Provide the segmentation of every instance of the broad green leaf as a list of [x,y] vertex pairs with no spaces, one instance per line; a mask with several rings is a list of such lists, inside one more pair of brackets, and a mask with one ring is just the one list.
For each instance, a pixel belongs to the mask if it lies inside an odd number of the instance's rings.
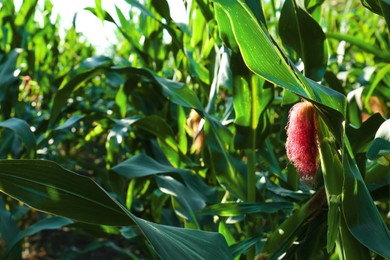
[[156,252],[164,259],[171,260],[184,259],[233,259],[232,255],[223,236],[217,233],[186,229],[181,229],[173,227],[156,224],[137,218],[135,221],[156,250]]
[[303,76],[290,62],[276,45],[270,36],[264,24],[259,24],[257,20],[243,1],[227,0],[215,0],[216,5],[224,9],[230,20],[234,35],[246,64],[251,70],[260,76],[273,83],[281,86],[290,90],[301,97],[311,100],[322,107],[325,115],[329,118],[329,121],[336,119],[337,124],[333,123],[334,127],[334,131],[338,131],[338,138],[341,142],[341,133],[337,123],[343,121],[343,117],[345,116],[346,100],[343,95],[329,88],[323,86],[312,80]]
[[382,14],[385,18],[387,25],[388,27],[390,24],[390,2],[387,0],[379,0],[379,4],[381,8],[382,12]]
[[[112,59],[108,57],[100,55],[96,56],[93,56],[86,59],[81,62],[75,69],[77,73],[79,73],[84,72],[89,70],[93,70],[99,67],[105,67],[109,66],[112,62]],[[60,87],[63,88],[64,86]]]
[[[371,250],[385,257],[390,258],[390,233],[369,193],[355,162],[349,153],[350,147],[347,138],[345,151],[346,151],[343,162],[345,178],[343,187],[342,206],[342,210],[348,229],[357,240]],[[370,233],[375,234],[375,236],[366,236]]]
[[276,173],[282,180],[285,180],[286,176],[282,173],[279,164],[279,162],[274,151],[273,152],[273,147],[270,141],[271,140],[267,138],[264,142],[264,146],[259,148],[257,152],[258,157],[260,161],[260,164],[263,165],[272,172]]
[[207,119],[205,125],[205,139],[210,152],[210,162],[212,171],[214,171],[219,182],[236,196],[244,200],[246,198],[247,182],[246,180],[247,174],[246,166],[234,156],[229,153],[228,148],[232,143],[233,137],[230,131],[218,121],[210,116],[207,115]]
[[362,4],[371,11],[379,15],[384,16],[388,26],[389,24],[390,26],[390,4],[388,0],[361,0]]
[[117,94],[115,98],[115,101],[118,107],[119,107],[120,113],[121,116],[124,117],[126,116],[127,108],[127,95],[125,94],[123,84],[118,90]]
[[121,235],[125,238],[128,239],[132,239],[140,235],[140,233],[139,229],[135,226],[128,226],[126,227],[122,227],[120,230]]
[[341,258],[344,259],[354,259],[361,260],[370,259],[370,252],[353,236],[348,228],[346,223],[348,220],[341,218],[339,229],[340,231],[340,238],[342,245],[341,247],[340,245],[340,250]]
[[238,52],[239,49],[236,41],[231,27],[228,15],[225,12],[223,8],[219,5],[215,5],[215,16],[218,23],[219,32],[220,36],[223,40],[226,45],[235,52]]
[[220,221],[218,227],[218,232],[224,236],[226,240],[228,245],[230,246],[235,243],[236,243],[236,241],[234,237],[233,233],[229,228],[227,224],[223,221]]
[[122,74],[137,74],[146,77],[158,86],[162,88],[163,94],[167,97],[174,103],[181,106],[189,108],[193,108],[197,110],[202,113],[203,111],[203,107],[195,93],[184,84],[182,83],[160,77],[156,75],[151,71],[147,69],[141,69],[129,67],[112,67],[111,70]]
[[347,95],[348,109],[347,113],[348,119],[349,124],[351,124],[356,127],[360,126],[362,122],[362,112],[361,110],[363,106],[362,101],[362,93],[364,89],[365,88],[361,87],[350,91]]
[[337,77],[335,73],[328,69],[326,71],[324,75],[324,79],[328,86],[337,91],[345,95],[346,90],[339,79]]
[[[305,191],[299,190],[295,191],[288,189],[284,188],[279,185],[274,184],[273,182],[267,181],[266,184],[267,190],[281,197],[292,198],[290,199],[300,200],[307,199],[310,195],[310,194],[307,190]],[[282,181],[284,179],[283,177]]]
[[12,250],[16,244],[23,240],[25,237],[33,235],[44,230],[57,229],[62,227],[73,223],[73,221],[69,219],[61,217],[55,216],[51,217],[45,218],[31,225],[22,231],[18,233],[16,237],[13,239],[11,243],[7,245],[7,250],[4,254],[4,257],[8,255]]
[[196,0],[196,2],[203,15],[206,19],[208,21],[212,20],[214,16],[213,15],[213,10],[211,6],[211,4],[209,0]]
[[60,88],[54,97],[53,106],[51,110],[50,121],[51,125],[55,123],[63,108],[66,104],[68,99],[73,91],[79,87],[82,84],[87,81],[103,72],[103,70],[99,67],[97,67],[90,70],[77,74],[73,77]]
[[[354,126],[350,125],[346,128],[346,133],[351,144],[353,150],[355,154],[360,153],[366,153],[371,141],[374,137],[377,130],[381,125],[384,121],[383,117],[377,113],[367,119],[359,128],[355,128]],[[390,129],[387,130],[390,131]]]
[[296,95],[291,91],[287,89],[285,89],[284,88],[283,93],[282,105],[292,105],[300,101],[300,100],[299,96]]
[[[260,77],[253,75],[249,83],[243,79],[241,79],[240,84],[235,84],[233,101],[236,117],[235,121],[236,131],[234,142],[234,147],[237,149],[250,149],[254,146],[258,148],[263,146],[266,137],[270,126],[264,116],[265,111],[271,104],[274,97],[274,88]],[[250,137],[251,135],[255,135],[255,143]]]
[[200,214],[205,215],[233,216],[239,216],[247,214],[262,213],[275,213],[281,210],[288,210],[288,211],[292,210],[292,203],[286,202],[260,202],[256,203],[227,203],[215,204],[207,207],[200,212]]
[[77,221],[97,224],[114,225],[130,225],[134,222],[128,217],[111,197],[91,179],[65,169],[51,161],[37,160],[0,160],[0,190],[14,198],[21,201],[34,208],[57,215],[73,219]]
[[178,214],[182,215],[188,220],[192,222],[197,222],[195,215],[195,213],[205,207],[206,204],[202,197],[198,194],[184,185],[180,182],[169,176],[156,176],[156,181],[161,191],[165,193],[174,197],[180,204],[183,208],[183,210],[179,209],[175,210],[180,213]]
[[264,16],[263,9],[262,1],[252,0],[245,0],[245,2],[255,16],[259,22],[260,23],[266,24],[266,21]]
[[[367,165],[366,172],[364,180],[370,192],[374,191],[383,187],[390,186],[390,172],[388,166],[386,166],[382,165],[375,161],[370,161],[372,162],[367,162]],[[386,189],[384,189],[385,193],[383,194],[386,199],[388,196]],[[374,198],[372,199],[376,200],[378,199]]]
[[[99,240],[96,240],[90,243],[81,250],[77,248],[76,247],[72,248],[71,253],[66,254],[66,257],[71,259],[86,258],[90,255],[94,255],[96,254],[94,251],[100,248],[104,248],[103,249],[107,248],[114,251],[115,252],[119,253],[125,259],[137,259],[136,255],[130,252],[125,248],[125,249],[120,247],[113,242],[104,240],[103,241]],[[119,255],[115,254],[116,259],[117,258],[121,258]],[[89,255],[85,254],[90,253]]]
[[251,237],[241,241],[229,247],[232,252],[233,256],[238,256],[247,252],[247,250],[260,241],[263,243],[262,238],[259,234],[258,236]]
[[[205,18],[202,14],[201,12],[194,12],[192,19],[193,25],[192,30],[190,43],[192,48],[195,49],[198,44],[202,44],[204,33],[206,29],[206,22]],[[192,66],[192,67],[197,64],[192,64],[193,62],[192,56],[192,51],[187,51],[187,56]]]
[[253,14],[243,1],[228,0],[226,1],[218,0],[214,2],[224,10],[229,18],[234,37],[240,49],[242,55],[248,67],[254,72],[268,80],[282,86],[289,88],[301,96],[306,96],[306,91],[300,84],[289,64],[287,63],[286,58],[275,46],[266,29],[264,24],[259,24]]
[[381,124],[375,135],[375,138],[368,151],[367,152],[367,157],[371,160],[376,160],[381,164],[387,166],[389,166],[390,162],[390,119],[387,120]]
[[163,151],[166,157],[173,166],[178,167],[185,163],[187,161],[185,157],[181,152],[179,148],[172,129],[162,118],[154,115],[146,117],[139,120],[132,125],[136,128],[150,133],[156,136],[158,140],[160,147]]
[[216,203],[217,199],[218,199],[217,194],[217,189],[214,187],[210,187],[203,179],[198,176],[200,175],[193,174],[188,171],[181,171],[180,175],[187,187],[194,191],[206,201],[206,202],[211,203]]
[[190,67],[190,73],[193,75],[205,84],[208,85],[210,85],[210,78],[209,71],[199,62],[201,61],[196,60],[193,58],[193,54],[191,51],[187,51],[187,57],[191,66]]
[[120,26],[124,32],[125,31],[128,30],[129,26],[128,22],[125,16],[121,10],[122,9],[118,8],[115,4],[115,7],[116,13],[118,17],[120,22]]
[[18,57],[20,53],[20,50],[16,49],[18,50],[11,50],[5,58],[2,58],[6,60],[0,65],[0,101],[3,101],[7,92],[7,88],[17,83],[18,79],[14,76],[14,72],[16,69],[16,62]]
[[74,91],[78,88],[84,83],[103,72],[106,71],[112,60],[107,57],[103,56],[93,56],[83,61],[76,69],[76,74],[67,81],[64,81],[55,95],[51,111],[50,118],[50,124],[55,123],[63,108],[66,104],[68,99],[73,91]]
[[130,225],[136,223],[162,259],[177,259],[183,257],[193,259],[233,259],[224,238],[217,233],[186,229],[155,224],[139,218],[130,213],[126,208],[115,201],[102,188],[89,178],[77,174],[67,170],[50,161],[36,160],[0,160],[0,190],[8,195],[42,211],[66,217],[82,222],[112,225]]
[[31,130],[29,125],[23,120],[18,118],[11,118],[5,121],[1,122],[0,123],[0,127],[2,127],[7,128],[13,131],[22,141],[25,145],[28,151],[31,152],[35,153],[36,141],[35,135],[34,134]]
[[170,14],[170,9],[167,1],[165,0],[152,0],[151,4],[152,4],[157,12],[168,22],[172,20]]
[[59,126],[54,129],[55,130],[61,130],[66,129],[72,126],[79,121],[85,117],[84,115],[77,115],[70,117],[66,122]]
[[165,164],[160,163],[156,161],[150,157],[144,154],[139,154],[111,168],[111,170],[119,174],[128,178],[132,178],[143,177],[164,173],[180,173],[186,170],[179,169]]
[[103,21],[105,20],[106,21],[111,22],[115,24],[117,23],[115,21],[109,13],[102,9],[101,8],[99,12],[96,8],[89,7],[87,7],[83,9],[89,11]]
[[382,15],[382,11],[379,2],[382,0],[361,0],[361,3],[367,8],[371,11],[377,14]]
[[[6,206],[3,198],[1,196],[0,199],[0,239],[4,241],[9,249],[15,238],[18,235],[19,231],[16,220],[15,219],[12,215],[10,211],[6,209]],[[16,248],[14,246],[14,249],[10,257],[14,259],[20,258],[21,252],[21,246],[20,245]],[[5,259],[5,254],[0,254],[1,259]]]
[[206,201],[211,203],[215,202],[216,193],[215,189],[211,188],[199,178],[199,176],[191,174],[190,172],[184,169],[174,168],[173,166],[165,164],[158,162],[152,158],[144,154],[139,154],[111,168],[111,172],[112,171],[125,177],[130,179],[133,178],[144,177],[161,174],[165,174],[176,173],[180,175],[187,187],[191,189],[190,193],[195,191],[197,195],[201,197]]
[[95,10],[98,17],[99,18],[100,18],[103,23],[105,16],[105,12],[102,7],[102,0],[95,0]]
[[326,0],[304,0],[305,6],[307,10],[309,13],[313,12],[316,8],[321,6],[325,1]]
[[249,83],[244,79],[240,77],[240,82],[236,82],[239,84],[234,84],[233,101],[234,108],[235,114],[235,124],[242,126],[249,127],[251,126],[251,114],[250,112],[252,108],[251,101],[251,91]]
[[296,208],[292,215],[287,218],[277,229],[270,234],[268,239],[265,244],[263,250],[261,254],[268,259],[275,259],[279,257],[289,249],[298,238],[298,235],[302,233],[307,227],[311,220],[313,220],[315,215],[319,213],[322,209],[323,205],[326,200],[326,196],[324,190],[320,190],[308,201],[305,204],[298,208]]
[[325,73],[327,62],[327,58],[325,46],[325,35],[319,25],[310,15],[305,9],[302,2],[294,0],[288,0],[284,2],[279,21],[279,34],[284,44],[285,44],[294,49],[302,59],[304,63],[304,71],[306,76],[316,81],[320,81]]

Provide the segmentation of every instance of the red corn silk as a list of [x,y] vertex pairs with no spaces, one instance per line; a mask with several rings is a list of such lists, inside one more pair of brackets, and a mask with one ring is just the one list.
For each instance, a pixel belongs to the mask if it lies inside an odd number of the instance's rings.
[[309,102],[305,101],[296,104],[292,107],[289,113],[289,120],[286,128],[287,132],[286,149],[288,159],[291,161],[298,171],[301,181],[312,182],[315,180],[316,174],[319,164],[318,137],[317,133],[318,125],[317,117],[315,107]]

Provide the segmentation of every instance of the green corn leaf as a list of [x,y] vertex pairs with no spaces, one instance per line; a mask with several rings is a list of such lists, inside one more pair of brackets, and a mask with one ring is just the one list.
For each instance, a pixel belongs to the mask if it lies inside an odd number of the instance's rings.
[[61,125],[55,128],[54,130],[61,130],[66,129],[72,126],[85,117],[84,115],[76,115],[71,117],[67,120]]
[[139,154],[111,168],[111,171],[115,172],[130,179],[131,178],[144,177],[164,173],[181,173],[186,170],[179,169],[165,164],[160,163],[156,161],[150,157],[144,154]]
[[292,203],[286,202],[259,202],[257,203],[227,203],[215,204],[207,207],[200,212],[199,213],[203,215],[208,215],[231,216],[240,216],[248,214],[261,213],[275,213],[281,210],[286,210],[291,211],[293,206]]
[[288,218],[275,230],[270,234],[260,255],[269,259],[276,259],[289,250],[297,239],[300,234],[308,232],[307,230],[311,220],[315,219],[315,216],[320,212],[325,200],[326,202],[324,190],[320,190],[308,201],[305,204],[298,208],[296,208],[292,215]]
[[11,50],[6,57],[4,62],[0,65],[0,101],[3,101],[4,97],[7,92],[7,88],[10,86],[17,84],[18,80],[14,75],[14,71],[16,70],[16,62],[19,55],[21,51],[18,49],[14,50]]
[[228,148],[229,144],[232,144],[233,137],[230,131],[218,121],[210,116],[208,116],[205,125],[205,141],[209,149],[211,158],[210,157],[211,168],[215,173],[218,181],[236,196],[242,199],[246,198],[246,189],[247,185],[246,180],[247,176],[246,166],[234,156],[229,153]]
[[88,223],[111,225],[128,225],[133,224],[132,220],[125,214],[114,200],[101,188],[91,179],[67,170],[50,161],[38,160],[0,160],[0,190],[14,198],[21,201],[34,208],[57,215]]
[[[342,211],[345,218],[346,224],[349,230],[358,241],[371,250],[385,257],[390,258],[390,232],[383,220],[376,207],[353,158],[350,153],[351,149],[347,137],[346,139],[346,153],[343,161],[343,165],[345,177],[343,188],[342,205]],[[368,233],[372,233],[376,236],[367,236]]]
[[247,250],[260,241],[261,241],[262,245],[264,243],[261,239],[261,236],[254,236],[238,242],[238,243],[235,244],[230,246],[231,251],[234,256],[238,256],[247,252]]
[[221,235],[217,233],[186,229],[181,229],[173,227],[156,224],[137,218],[135,220],[137,224],[156,250],[159,255],[164,259],[170,259],[174,260],[179,259],[234,259],[227,245],[225,240]]
[[35,153],[36,143],[36,139],[34,134],[31,130],[29,125],[23,120],[18,118],[11,118],[5,121],[1,122],[0,123],[0,127],[8,128],[9,129],[13,131],[22,141],[25,145],[28,151],[34,153]]
[[327,117],[332,127],[332,131],[336,134],[337,139],[341,142],[342,136],[342,132],[339,126],[346,114],[346,98],[340,93],[324,86],[302,75],[291,63],[286,56],[277,46],[269,34],[265,24],[259,22],[250,10],[248,6],[242,1],[228,0],[214,0],[215,4],[223,9],[229,18],[234,36],[244,60],[249,69],[258,75],[275,84],[283,87],[293,92],[300,97],[310,100],[318,105],[323,111],[324,117]]
[[103,225],[126,226],[136,224],[151,244],[159,256],[164,259],[177,259],[181,258],[192,259],[229,259],[233,258],[223,236],[217,233],[186,229],[155,224],[139,218],[130,213],[125,207],[117,202],[105,191],[91,179],[65,169],[53,162],[40,160],[0,160],[0,191],[41,211],[61,216],[82,222]]
[[12,242],[7,245],[7,250],[4,254],[3,257],[5,257],[11,252],[15,245],[24,239],[25,237],[33,235],[39,232],[44,230],[57,229],[62,227],[73,223],[73,221],[69,219],[61,217],[56,216],[52,217],[45,218],[33,224],[22,231],[16,235],[16,236],[12,241]]
[[389,166],[390,162],[390,119],[388,119],[380,125],[375,135],[375,138],[368,151],[367,152],[367,157],[371,160],[376,160],[383,165],[388,166]]
[[284,43],[294,49],[302,59],[305,67],[304,70],[306,76],[316,81],[320,81],[325,73],[327,63],[327,59],[325,41],[325,35],[320,26],[310,15],[305,9],[301,1],[289,0],[284,2],[279,21],[279,34]]

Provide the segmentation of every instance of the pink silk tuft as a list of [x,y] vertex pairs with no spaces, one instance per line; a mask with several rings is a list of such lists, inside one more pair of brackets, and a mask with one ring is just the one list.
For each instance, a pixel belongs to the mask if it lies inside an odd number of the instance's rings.
[[289,113],[289,121],[286,128],[287,132],[286,149],[288,159],[291,161],[298,171],[299,176],[302,181],[314,181],[319,164],[318,156],[319,157],[317,132],[318,124],[316,112],[314,106],[309,102],[305,101],[296,104],[292,107]]

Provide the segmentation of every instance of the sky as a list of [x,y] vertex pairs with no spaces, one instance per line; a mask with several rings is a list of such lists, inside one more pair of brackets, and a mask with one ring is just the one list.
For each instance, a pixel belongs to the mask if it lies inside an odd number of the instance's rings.
[[[116,44],[115,29],[115,25],[111,23],[107,22],[102,23],[99,19],[90,12],[82,9],[86,7],[95,7],[95,0],[51,0],[53,7],[53,15],[55,18],[58,13],[61,18],[61,29],[63,34],[66,29],[71,27],[74,15],[77,13],[76,24],[76,30],[84,34],[87,39],[96,47],[98,52],[103,52],[105,48],[111,44]],[[121,11],[128,19],[128,14],[131,7],[125,0],[101,0],[104,11],[105,10],[117,21],[119,21],[116,14],[115,7],[116,5]],[[187,20],[186,11],[182,0],[167,0],[170,6],[171,16],[174,21],[181,23],[186,23]],[[23,0],[16,0],[14,1],[17,11]],[[44,0],[39,0],[39,4],[43,4]]]

